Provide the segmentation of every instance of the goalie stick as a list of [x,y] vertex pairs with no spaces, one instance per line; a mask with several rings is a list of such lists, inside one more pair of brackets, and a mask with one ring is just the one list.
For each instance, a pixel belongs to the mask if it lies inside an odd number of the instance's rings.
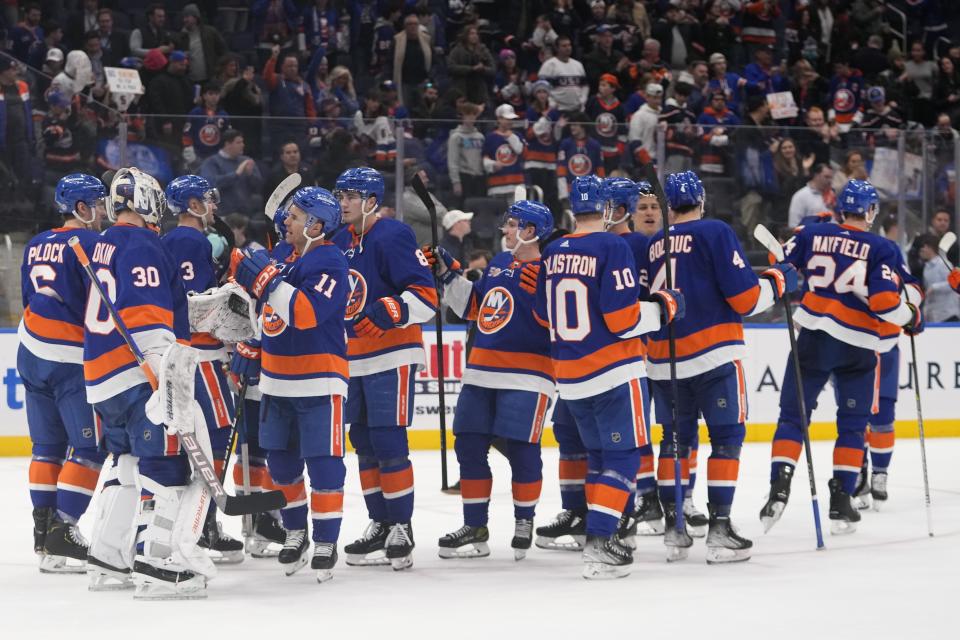
[[[821,550],[825,548],[820,517],[819,504],[816,486],[809,433],[809,421],[806,409],[801,374],[801,370],[792,310],[787,294],[783,295],[780,300],[785,314],[791,349],[791,354],[796,382],[796,390],[801,422],[804,450],[810,486],[817,544],[817,549]],[[785,258],[783,247],[765,226],[758,224],[754,230],[754,238],[774,256],[777,262],[782,263]]]
[[[667,328],[672,406],[672,435],[674,479],[675,530],[679,533],[685,533],[683,506],[682,472],[678,439],[679,421],[679,388],[676,367],[676,342],[672,322],[667,324]],[[673,267],[670,243],[669,214],[666,198],[656,170],[650,162],[644,166],[645,177],[652,186],[661,211],[664,242],[664,265],[667,290],[673,288]]]
[[[193,433],[179,433],[179,440],[193,470],[209,488],[213,499],[217,506],[225,515],[232,516],[256,513],[278,509],[286,505],[286,501],[281,491],[273,491],[241,496],[228,495],[217,475],[213,464],[200,445]],[[88,257],[77,237],[71,237],[68,243],[100,297],[121,337],[131,351],[138,365],[155,391],[158,387],[158,380],[155,374],[145,360],[143,354],[131,336],[125,324],[94,273]]]
[[[442,288],[435,277],[435,286],[438,298],[438,307],[435,316],[435,326],[436,334],[438,393],[440,424],[441,471],[442,490],[447,491],[448,486],[447,448],[446,435],[446,421],[444,355],[442,331]],[[431,229],[433,248],[439,246],[438,220],[436,206],[425,185],[419,175],[415,175],[410,184],[427,209],[431,220]]]

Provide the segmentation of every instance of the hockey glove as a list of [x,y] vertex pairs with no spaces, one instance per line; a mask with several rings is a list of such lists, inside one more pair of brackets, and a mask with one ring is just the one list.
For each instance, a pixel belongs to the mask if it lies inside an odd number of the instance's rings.
[[442,247],[431,247],[428,245],[423,245],[421,251],[426,259],[430,268],[444,284],[448,284],[451,279],[462,270],[460,262],[454,258],[451,254]]
[[797,290],[799,284],[797,271],[793,266],[787,263],[776,263],[761,273],[761,276],[771,281],[773,285],[775,297],[778,301],[786,294]]
[[948,282],[955,292],[960,293],[960,268],[955,267],[950,273],[948,277]]
[[922,312],[920,307],[908,302],[906,303],[912,314],[911,320],[903,326],[904,333],[909,336],[915,336],[922,332],[925,327],[925,323]]
[[266,251],[257,251],[251,255],[243,258],[237,264],[234,276],[235,280],[253,296],[259,299],[268,297],[281,281],[277,277],[281,271],[270,257]]
[[406,303],[398,296],[379,298],[362,311],[355,322],[354,329],[358,336],[379,338],[388,330],[404,325],[409,320],[409,313]]
[[520,287],[525,291],[531,294],[536,294],[537,282],[541,266],[541,262],[537,261],[528,263],[523,266],[520,273]]
[[248,342],[240,342],[236,344],[236,348],[230,363],[230,372],[242,379],[245,379],[249,385],[257,385],[259,381],[261,369],[261,349],[258,341],[252,341]]
[[662,289],[655,292],[651,295],[652,301],[656,302],[660,305],[661,317],[661,326],[664,326],[677,319],[683,318],[685,314],[685,300],[683,295],[679,290],[669,289]]

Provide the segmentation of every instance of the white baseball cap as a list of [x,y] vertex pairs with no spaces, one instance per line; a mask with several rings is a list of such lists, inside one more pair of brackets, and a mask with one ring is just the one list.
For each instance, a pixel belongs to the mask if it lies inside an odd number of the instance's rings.
[[457,223],[464,220],[469,221],[474,217],[474,213],[454,209],[448,211],[443,217],[442,222],[444,229],[448,230]]
[[645,93],[649,95],[663,95],[663,86],[658,83],[648,83],[645,89]]
[[512,105],[508,104],[502,104],[496,108],[495,113],[496,118],[502,118],[511,120],[516,119],[519,117],[516,113]]
[[46,60],[51,61],[64,62],[64,53],[58,48],[53,47],[49,49],[46,55]]

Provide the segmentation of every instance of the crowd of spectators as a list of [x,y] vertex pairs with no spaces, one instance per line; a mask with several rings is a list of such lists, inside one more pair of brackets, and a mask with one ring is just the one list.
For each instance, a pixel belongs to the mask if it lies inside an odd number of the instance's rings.
[[[404,184],[420,172],[445,206],[473,231],[454,234],[461,256],[494,237],[493,221],[518,185],[538,186],[562,225],[569,181],[584,174],[640,176],[651,162],[668,171],[697,169],[707,184],[708,212],[746,231],[759,221],[786,229],[835,205],[836,194],[848,178],[869,176],[878,162],[889,162],[905,131],[915,133],[913,153],[928,145],[933,206],[953,206],[954,147],[960,135],[960,42],[950,39],[960,25],[960,3],[936,0],[295,0],[214,1],[54,0],[31,2],[0,2],[0,187],[6,227],[42,223],[56,179],[68,171],[100,172],[119,163],[120,122],[126,123],[128,157],[163,181],[188,170],[209,177],[223,193],[222,212],[256,218],[272,188],[293,171],[326,188],[344,168],[367,163],[387,174],[391,192],[383,213],[403,215],[423,241],[430,230],[422,205]],[[106,81],[105,66],[138,69],[145,91],[122,115]],[[396,171],[397,147],[402,147],[402,171]]]

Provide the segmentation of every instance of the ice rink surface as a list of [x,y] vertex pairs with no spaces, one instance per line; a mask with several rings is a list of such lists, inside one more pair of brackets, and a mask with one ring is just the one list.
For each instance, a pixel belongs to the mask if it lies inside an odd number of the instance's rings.
[[[936,537],[926,535],[918,440],[898,441],[891,468],[890,499],[883,513],[866,512],[856,534],[844,537],[826,535],[827,550],[816,552],[806,471],[801,464],[786,513],[770,534],[763,535],[758,516],[768,485],[769,444],[746,444],[733,516],[742,534],[755,541],[754,556],[747,564],[706,566],[703,541],[699,539],[685,564],[667,565],[661,538],[639,538],[632,575],[622,580],[588,582],[581,578],[580,554],[532,549],[524,562],[514,562],[509,545],[513,527],[508,466],[500,455],[493,451],[494,487],[491,509],[491,557],[477,560],[440,560],[436,553],[437,537],[461,525],[460,498],[439,492],[439,452],[423,451],[413,453],[417,492],[414,528],[417,545],[414,569],[396,574],[388,568],[348,568],[341,559],[332,581],[318,585],[308,567],[292,577],[283,576],[275,560],[247,558],[241,565],[222,567],[203,601],[134,602],[130,592],[88,593],[85,575],[40,575],[32,549],[30,505],[26,484],[28,459],[0,459],[0,514],[0,637],[7,639],[60,637],[189,640],[229,638],[489,638],[493,640],[559,638],[819,638],[960,638],[956,606],[960,608],[960,439],[930,439],[927,445]],[[348,455],[345,515],[340,547],[358,536],[367,522],[356,474],[356,456]],[[556,448],[544,450],[545,483],[536,524],[545,524],[559,509]],[[832,443],[818,442],[813,447],[824,528],[828,532],[826,483],[830,473]],[[701,473],[695,493],[696,505],[706,510],[706,482]],[[239,518],[223,519],[230,534],[239,534]],[[709,448],[705,443],[699,458],[704,471]],[[451,476],[457,478],[455,458],[450,452]],[[86,518],[81,527],[89,534],[90,522]]]

